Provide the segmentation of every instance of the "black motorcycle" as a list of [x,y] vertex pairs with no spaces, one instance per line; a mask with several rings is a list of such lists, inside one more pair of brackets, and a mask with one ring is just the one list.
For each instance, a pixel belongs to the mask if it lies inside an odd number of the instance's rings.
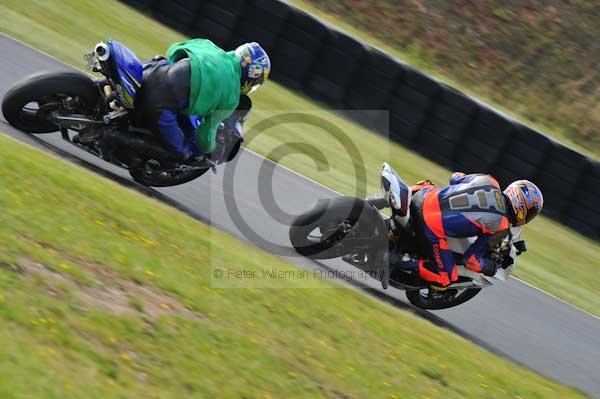
[[[514,259],[527,249],[524,241],[519,241],[520,228],[513,228],[510,235],[496,247],[490,249],[498,259],[503,259],[503,265],[492,278],[464,268],[462,255],[475,238],[455,239],[448,240],[455,255],[459,278],[443,291],[430,289],[429,284],[420,278],[417,273],[403,270],[390,269],[386,256],[387,251],[392,247],[398,252],[406,256],[415,258],[422,257],[424,252],[422,242],[410,214],[412,194],[411,190],[388,164],[384,163],[381,172],[381,182],[383,197],[364,199],[349,197],[341,197],[326,201],[320,201],[315,208],[297,217],[292,223],[289,230],[289,238],[296,251],[302,255],[314,259],[328,259],[340,257],[346,262],[360,269],[370,276],[381,281],[383,288],[387,289],[389,285],[405,291],[408,299],[413,305],[423,309],[443,309],[459,305],[469,300],[479,293],[481,289],[492,285],[492,279],[507,280],[515,266]],[[387,216],[380,212],[383,208],[391,208],[391,215]]]
[[[142,85],[143,65],[131,50],[116,41],[110,40],[106,43],[97,44],[93,52],[85,56],[89,68],[94,72],[102,74],[103,78],[93,79],[81,72],[44,73],[32,76],[14,85],[5,95],[2,102],[2,112],[7,121],[18,129],[31,134],[42,134],[60,131],[63,139],[96,156],[128,170],[134,180],[146,186],[171,186],[186,183],[214,168],[214,163],[207,158],[187,163],[182,163],[172,159],[172,154],[148,131],[136,125],[134,100]],[[127,145],[115,145],[124,134],[128,134]]]

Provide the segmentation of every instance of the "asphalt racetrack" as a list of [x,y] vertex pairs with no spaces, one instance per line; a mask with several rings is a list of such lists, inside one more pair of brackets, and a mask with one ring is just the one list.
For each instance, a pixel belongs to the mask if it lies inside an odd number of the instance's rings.
[[[472,300],[461,306],[443,311],[427,312],[416,309],[407,303],[403,292],[391,288],[384,293],[377,281],[367,278],[349,282],[342,278],[338,278],[343,284],[357,288],[451,330],[495,353],[505,356],[540,373],[600,398],[600,320],[515,279],[485,289]],[[317,262],[296,256],[289,244],[286,221],[293,215],[314,205],[317,198],[334,198],[337,194],[326,188],[248,151],[241,152],[237,164],[226,168],[220,167],[216,175],[209,173],[190,183],[176,187],[156,190],[144,188],[132,182],[127,172],[94,157],[63,141],[58,133],[39,136],[35,139],[9,126],[4,120],[0,118],[0,130],[22,141],[51,151],[177,207],[213,226],[271,251],[310,271],[319,270],[330,275],[347,276],[353,269],[340,260]],[[0,98],[17,81],[35,72],[66,70],[70,67],[0,33]]]

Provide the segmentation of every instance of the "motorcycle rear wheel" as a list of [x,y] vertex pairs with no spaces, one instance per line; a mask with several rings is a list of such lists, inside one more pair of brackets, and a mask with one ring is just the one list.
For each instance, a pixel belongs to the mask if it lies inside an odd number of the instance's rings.
[[86,114],[97,104],[99,93],[94,81],[85,74],[78,72],[58,72],[34,75],[18,83],[9,90],[5,95],[2,102],[2,113],[9,124],[20,130],[34,134],[58,132],[59,127],[49,121],[47,117],[48,113],[54,110],[63,99],[70,98],[77,106],[77,113]]
[[[343,223],[352,228],[358,223],[369,226],[373,226],[378,222],[375,218],[379,217],[377,211],[361,199],[352,197],[339,197],[319,204],[311,211],[297,217],[292,223],[289,230],[289,238],[292,245],[299,254],[314,259],[329,259],[342,256],[351,252],[356,248],[349,245],[344,245],[344,235],[338,233]],[[368,227],[365,232],[366,235],[373,235],[373,227]]]

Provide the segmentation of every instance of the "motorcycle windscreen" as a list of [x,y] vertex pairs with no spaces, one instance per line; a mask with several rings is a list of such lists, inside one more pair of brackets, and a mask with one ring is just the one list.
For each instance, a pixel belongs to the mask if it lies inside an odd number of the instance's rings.
[[114,62],[117,74],[119,78],[116,89],[121,101],[126,108],[134,108],[134,102],[136,94],[142,84],[143,68],[142,64],[133,52],[123,45],[112,39],[108,41],[109,50]]

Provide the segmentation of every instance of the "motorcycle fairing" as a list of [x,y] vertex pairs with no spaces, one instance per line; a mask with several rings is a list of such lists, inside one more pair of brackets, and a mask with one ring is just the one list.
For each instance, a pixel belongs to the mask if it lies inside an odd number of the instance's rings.
[[125,46],[111,39],[108,42],[108,48],[113,59],[116,71],[120,81],[121,82],[117,82],[117,92],[123,105],[127,108],[133,109],[136,94],[142,84],[143,68],[142,64],[133,52]]

